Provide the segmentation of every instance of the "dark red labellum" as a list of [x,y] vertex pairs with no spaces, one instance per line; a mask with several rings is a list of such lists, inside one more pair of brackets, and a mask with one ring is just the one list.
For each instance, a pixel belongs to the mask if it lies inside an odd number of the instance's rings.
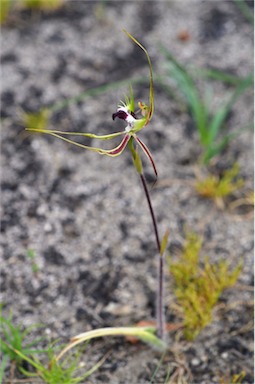
[[125,111],[121,110],[120,111],[116,111],[118,112],[112,114],[112,118],[114,121],[116,117],[121,118],[119,119],[126,120],[128,116],[128,115]]

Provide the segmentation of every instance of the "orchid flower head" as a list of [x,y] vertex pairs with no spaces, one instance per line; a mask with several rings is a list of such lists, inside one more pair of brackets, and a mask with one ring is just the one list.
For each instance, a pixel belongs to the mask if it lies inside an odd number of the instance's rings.
[[[26,130],[41,133],[46,133],[82,148],[96,152],[103,155],[114,157],[119,156],[125,149],[128,143],[130,144],[134,140],[147,156],[150,161],[157,177],[157,170],[151,154],[148,148],[136,134],[149,123],[154,113],[154,100],[153,79],[152,64],[148,53],[145,47],[129,33],[125,30],[122,31],[136,44],[142,49],[146,56],[149,66],[150,75],[149,98],[149,106],[139,100],[137,112],[135,109],[135,104],[133,90],[130,85],[130,92],[129,97],[125,95],[125,101],[120,101],[117,107],[117,111],[111,115],[114,121],[117,117],[125,122],[127,127],[122,131],[104,135],[98,135],[90,133],[74,132],[68,132],[31,127],[27,127]],[[72,136],[83,136],[103,140],[108,140],[118,136],[124,136],[119,145],[112,149],[106,149],[84,145],[74,141],[64,136]]]

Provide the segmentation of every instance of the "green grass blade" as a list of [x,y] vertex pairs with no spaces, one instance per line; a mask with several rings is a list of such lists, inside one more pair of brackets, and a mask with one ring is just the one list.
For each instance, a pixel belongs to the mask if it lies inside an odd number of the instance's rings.
[[208,78],[215,79],[213,80],[218,80],[227,84],[237,86],[241,83],[243,82],[244,78],[221,71],[217,69],[206,69],[198,68],[200,69],[196,71],[196,75],[198,76],[202,76]]
[[0,368],[0,383],[3,383],[4,381],[3,382],[4,378],[4,372],[8,362],[9,358],[7,355],[4,355],[2,358],[2,360]]
[[150,380],[149,384],[151,384],[155,383],[156,376],[163,363],[164,359],[166,355],[166,352],[163,352],[163,353],[158,364],[157,365]]
[[253,12],[249,7],[244,0],[234,0],[236,5],[241,11],[247,20],[253,24],[254,22],[254,16]]
[[[2,333],[4,337],[9,344],[17,349],[21,349],[22,345],[22,334],[19,328],[20,327],[16,327],[8,320],[1,316],[0,319],[2,329]],[[5,347],[5,352],[8,353],[7,350],[8,348],[7,344],[3,343],[2,338],[1,340],[1,350],[3,347],[3,351]]]
[[207,165],[211,159],[220,153],[229,143],[229,142],[233,140],[237,137],[243,132],[239,131],[238,132],[234,132],[225,136],[224,137],[220,142],[210,147],[211,146],[208,147],[203,156],[203,163]]
[[33,359],[29,357],[22,352],[18,350],[13,351],[18,355],[21,359],[26,361],[38,371],[40,371],[41,365],[38,359],[34,357],[33,358]]
[[167,67],[169,71],[171,76],[175,81],[186,100],[190,111],[197,126],[202,144],[206,144],[207,140],[207,119],[208,113],[207,106],[203,102],[200,96],[194,81],[185,68],[174,58],[172,54],[163,47],[162,46],[161,50],[165,57],[167,61]]
[[214,116],[209,126],[209,137],[208,144],[214,142],[227,117],[234,104],[247,88],[252,85],[253,81],[253,76],[249,75],[242,81],[233,94],[227,104],[222,107],[218,111]]

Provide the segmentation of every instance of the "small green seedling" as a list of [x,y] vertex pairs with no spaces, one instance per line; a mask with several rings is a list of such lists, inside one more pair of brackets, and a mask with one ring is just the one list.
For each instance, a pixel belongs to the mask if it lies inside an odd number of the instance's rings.
[[34,250],[30,249],[28,249],[27,252],[27,257],[30,259],[31,263],[31,267],[34,274],[37,274],[39,271],[39,267],[35,260],[36,259],[36,255]]
[[[162,47],[162,53],[164,54],[166,61],[166,67],[170,76],[176,83],[178,90],[185,102],[188,110],[191,115],[197,129],[202,152],[201,161],[206,165],[217,155],[221,153],[228,143],[240,134],[240,132],[225,134],[222,131],[226,124],[227,119],[231,110],[236,102],[248,87],[251,87],[253,83],[253,75],[249,75],[238,83],[235,90],[229,99],[221,105],[216,112],[211,112],[211,101],[206,97],[200,94],[195,81],[193,77],[184,66],[179,63],[169,51]],[[169,91],[172,98],[174,94],[172,89],[164,84],[164,88]]]
[[195,184],[195,188],[199,195],[205,198],[208,198],[214,200],[216,204],[219,208],[224,208],[225,205],[224,200],[238,190],[240,190],[244,185],[244,180],[239,176],[239,166],[236,162],[232,168],[225,171],[221,177],[211,174],[203,179],[198,179]]
[[174,292],[176,297],[178,310],[183,318],[184,326],[184,336],[189,340],[193,340],[200,332],[204,327],[212,321],[212,312],[222,293],[225,289],[235,284],[242,268],[241,263],[231,271],[228,262],[223,260],[216,264],[211,264],[208,258],[200,259],[200,252],[202,244],[202,239],[194,233],[187,233],[186,242],[177,262],[174,262],[169,258],[169,267],[174,280]]

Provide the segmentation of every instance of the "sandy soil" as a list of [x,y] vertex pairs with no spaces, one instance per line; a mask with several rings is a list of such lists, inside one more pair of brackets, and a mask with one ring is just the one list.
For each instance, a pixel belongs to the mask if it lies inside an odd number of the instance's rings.
[[[120,32],[123,26],[147,47],[152,59],[155,75],[164,74],[164,61],[159,44],[165,45],[183,64],[196,68],[217,68],[243,77],[253,71],[253,29],[233,1],[125,1],[121,2],[69,1],[63,8],[51,13],[17,12],[2,30],[2,154],[1,292],[4,316],[12,310],[14,323],[26,327],[37,322],[46,325],[42,332],[50,339],[60,338],[65,341],[70,337],[93,328],[130,325],[142,320],[154,319],[157,256],[152,226],[139,180],[134,170],[128,151],[118,158],[107,158],[74,147],[50,137],[25,134],[20,121],[21,111],[35,112],[44,107],[49,107],[101,85],[148,75],[146,60],[142,52]],[[145,345],[131,345],[122,339],[102,340],[91,344],[84,356],[84,361],[97,361],[110,349],[110,354],[105,363],[87,382],[94,383],[163,383],[169,370],[172,383],[218,383],[223,376],[229,384],[234,374],[245,372],[243,383],[253,383],[253,220],[250,215],[218,209],[213,202],[198,197],[192,187],[194,168],[199,155],[198,139],[190,118],[157,84],[155,90],[155,113],[151,125],[140,134],[152,152],[159,171],[159,184],[151,192],[161,235],[167,227],[171,232],[169,250],[182,245],[186,226],[204,236],[203,253],[208,255],[213,262],[226,257],[234,266],[243,258],[244,266],[237,285],[224,293],[215,311],[212,323],[204,329],[194,342],[188,344],[177,331],[169,334],[169,352],[153,381],[152,377],[161,356]],[[125,85],[52,111],[50,128],[106,134],[124,126],[110,118],[127,89]],[[218,160],[222,167],[234,161],[239,163],[246,190],[253,187],[253,134],[245,129]],[[253,95],[249,90],[236,104],[228,122],[228,130],[240,129],[253,121]],[[174,300],[170,276],[167,276],[166,307],[168,321],[177,324],[180,320],[171,306]],[[213,90],[213,104],[220,105],[233,89],[218,82],[209,82]],[[137,83],[134,87],[136,99],[147,100],[149,87]],[[35,252],[39,272],[33,273],[27,254],[29,248]],[[153,179],[153,172],[144,158],[145,173],[150,183]],[[189,39],[183,42],[178,35],[188,31]],[[87,144],[98,145],[91,138]]]

